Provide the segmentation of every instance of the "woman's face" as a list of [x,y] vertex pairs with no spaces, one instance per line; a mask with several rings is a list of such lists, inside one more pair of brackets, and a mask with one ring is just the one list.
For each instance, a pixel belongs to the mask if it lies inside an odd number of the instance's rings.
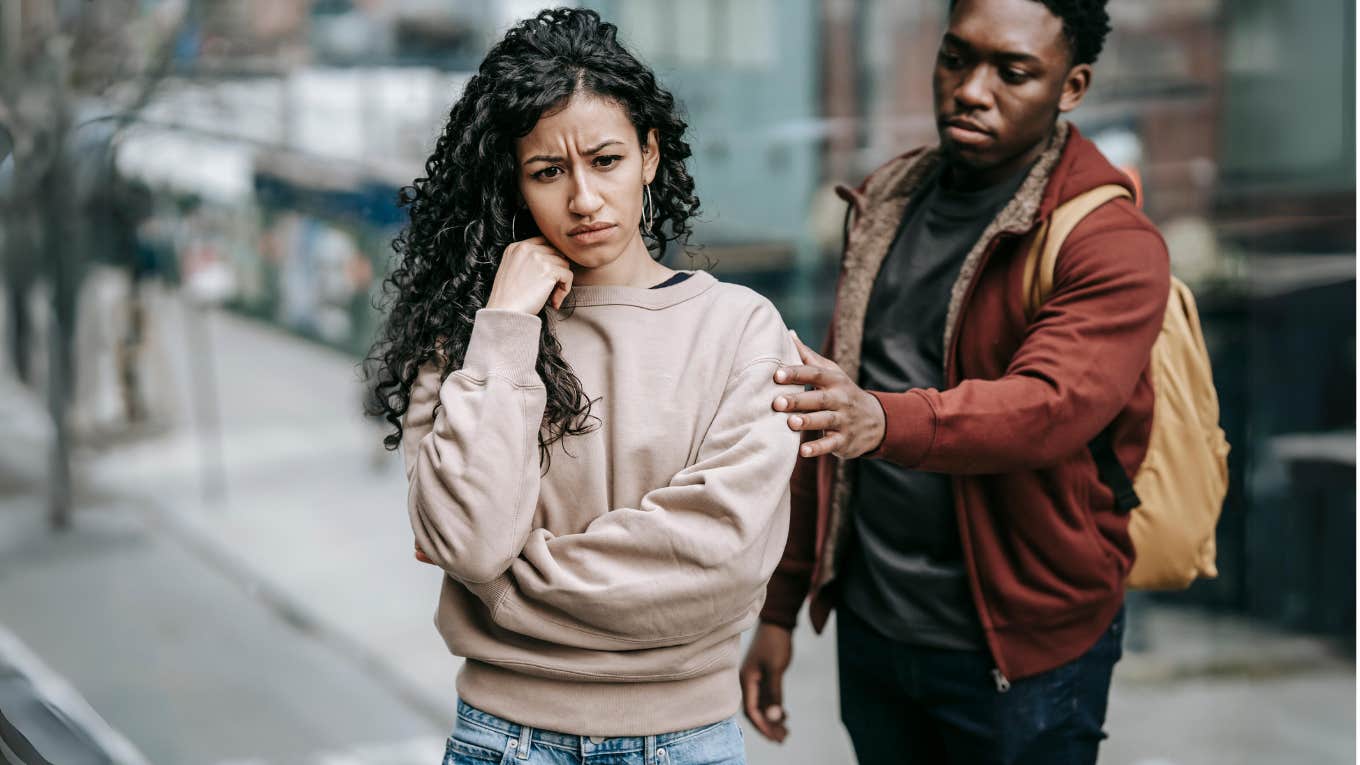
[[540,231],[564,256],[583,269],[595,269],[612,264],[626,255],[648,257],[639,231],[643,208],[643,187],[654,179],[659,157],[655,129],[649,132],[646,146],[639,146],[638,134],[623,108],[612,101],[587,94],[576,94],[561,110],[543,116],[530,133],[517,141],[518,185],[522,196]]

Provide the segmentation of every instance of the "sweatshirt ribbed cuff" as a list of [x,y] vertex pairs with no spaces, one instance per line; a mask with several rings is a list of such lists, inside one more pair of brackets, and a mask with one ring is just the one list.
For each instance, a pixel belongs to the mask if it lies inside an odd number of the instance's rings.
[[541,320],[538,316],[510,310],[482,309],[475,314],[474,326],[462,367],[463,372],[479,378],[494,374],[507,378],[520,385],[540,385],[534,366],[538,355]]
[[486,605],[488,609],[494,613],[495,608],[513,586],[511,579],[507,574],[502,574],[487,582],[477,583],[464,581],[463,584]]

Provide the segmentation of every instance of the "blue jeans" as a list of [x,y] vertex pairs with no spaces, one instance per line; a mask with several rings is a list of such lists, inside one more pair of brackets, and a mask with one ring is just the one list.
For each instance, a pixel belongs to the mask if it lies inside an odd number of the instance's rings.
[[617,737],[588,737],[541,730],[519,725],[474,708],[459,700],[456,726],[447,744],[443,765],[642,765],[745,765],[743,734],[735,718],[683,731],[649,736]]
[[1101,740],[1112,671],[1122,652],[1124,614],[1122,609],[1094,646],[1074,661],[1039,675],[1009,682],[1009,689],[1000,692],[990,656],[985,652],[922,648],[888,639],[843,607],[837,615],[841,715],[861,764],[908,763],[987,765],[1095,765]]

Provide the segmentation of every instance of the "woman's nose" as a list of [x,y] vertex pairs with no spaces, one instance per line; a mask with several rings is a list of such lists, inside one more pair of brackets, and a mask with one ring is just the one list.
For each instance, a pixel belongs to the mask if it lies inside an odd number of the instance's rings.
[[569,211],[576,215],[587,216],[599,211],[603,204],[603,198],[594,185],[587,177],[578,176],[573,183],[572,193],[569,202]]

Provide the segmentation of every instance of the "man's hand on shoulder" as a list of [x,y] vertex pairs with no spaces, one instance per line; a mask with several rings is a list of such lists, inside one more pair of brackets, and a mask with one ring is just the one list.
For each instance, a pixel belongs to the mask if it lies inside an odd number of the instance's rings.
[[878,400],[858,386],[837,364],[823,357],[802,343],[795,334],[791,333],[804,365],[780,367],[774,378],[778,384],[811,385],[813,389],[799,394],[778,396],[772,404],[776,411],[789,412],[788,425],[793,431],[824,431],[820,438],[804,443],[800,449],[800,457],[815,457],[830,453],[845,459],[854,458],[877,449],[882,442],[885,430],[885,414]]

